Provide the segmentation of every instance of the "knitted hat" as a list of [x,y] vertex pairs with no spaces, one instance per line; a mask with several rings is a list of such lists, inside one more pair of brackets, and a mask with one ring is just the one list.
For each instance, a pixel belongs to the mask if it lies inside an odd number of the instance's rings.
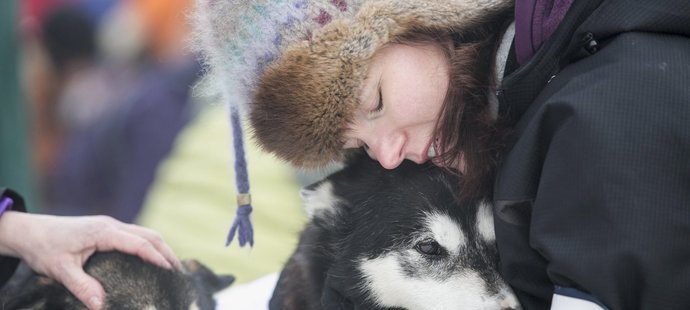
[[239,108],[242,114],[246,113],[255,89],[258,77],[267,65],[275,61],[290,44],[310,39],[314,31],[335,19],[353,15],[362,0],[196,0],[196,5],[192,17],[195,37],[192,43],[192,48],[196,49],[202,56],[206,65],[208,87],[205,91],[212,95],[221,95],[230,106]]
[[[342,134],[358,103],[357,98],[371,58],[379,49],[397,37],[418,29],[450,29],[458,34],[481,23],[485,17],[512,8],[513,0],[253,0],[198,0],[195,16],[197,38],[196,46],[204,56],[208,71],[207,75],[212,92],[221,94],[224,101],[229,103],[233,122],[240,122],[236,115],[248,113],[255,137],[263,149],[298,167],[318,167],[343,159]],[[233,125],[237,155],[237,140],[241,140],[240,126]]]

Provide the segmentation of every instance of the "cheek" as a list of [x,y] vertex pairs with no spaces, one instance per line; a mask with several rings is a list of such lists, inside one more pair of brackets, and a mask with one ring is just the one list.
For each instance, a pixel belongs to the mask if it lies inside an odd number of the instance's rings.
[[427,91],[408,95],[405,99],[409,107],[407,113],[412,114],[407,117],[412,117],[429,122],[435,122],[438,118],[445,100],[445,92],[440,93],[438,89],[428,89]]
[[393,100],[389,101],[389,109],[384,117],[390,118],[389,122],[408,124],[418,124],[431,122],[436,120],[437,116],[437,111],[436,104],[430,101],[427,92],[421,92],[417,91],[417,93],[411,92],[402,93]]
[[354,117],[351,123],[348,127],[343,135],[343,139],[344,143],[343,148],[357,148],[361,147],[361,142],[367,142],[372,135],[372,133],[376,132],[376,125],[373,121],[365,119],[367,118],[361,115],[364,114],[357,112]]
[[430,97],[434,98],[430,100],[429,105],[434,117],[434,119],[437,119],[440,115],[442,109],[444,105],[446,97],[446,92],[444,88],[443,91],[439,90],[430,95]]

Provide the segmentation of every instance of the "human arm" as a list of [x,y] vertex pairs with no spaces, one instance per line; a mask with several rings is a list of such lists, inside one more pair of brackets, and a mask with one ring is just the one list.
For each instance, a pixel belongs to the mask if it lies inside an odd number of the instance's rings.
[[0,218],[0,255],[22,258],[36,271],[53,278],[64,284],[76,297],[92,309],[99,309],[105,297],[105,291],[98,282],[83,271],[83,265],[93,252],[115,250],[136,255],[149,262],[165,268],[179,267],[179,263],[172,251],[163,241],[158,234],[148,229],[130,224],[126,224],[104,216],[64,217],[24,213],[16,211],[7,211]]

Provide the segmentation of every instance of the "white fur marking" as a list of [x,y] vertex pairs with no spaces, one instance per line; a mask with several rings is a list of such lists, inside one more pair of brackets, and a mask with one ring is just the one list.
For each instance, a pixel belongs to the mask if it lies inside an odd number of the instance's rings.
[[457,253],[461,247],[462,247],[466,244],[467,240],[458,223],[451,219],[448,215],[437,213],[427,214],[426,225],[429,230],[432,234],[432,238],[442,246],[453,253]]
[[366,280],[363,289],[370,292],[374,302],[381,306],[388,307],[399,307],[408,309],[425,310],[464,309],[498,309],[497,301],[492,298],[488,298],[484,282],[477,272],[469,270],[455,273],[445,280],[437,280],[432,276],[424,278],[412,278],[405,275],[398,262],[401,258],[392,253],[370,260],[363,260],[360,265],[360,270]]
[[491,242],[495,241],[495,233],[492,209],[491,205],[487,203],[481,203],[478,209],[477,214],[477,228],[482,238],[486,241]]
[[321,184],[314,190],[303,189],[299,192],[304,202],[304,209],[309,219],[313,218],[316,213],[323,212],[334,211],[335,204],[339,201],[333,193],[332,184],[329,180]]

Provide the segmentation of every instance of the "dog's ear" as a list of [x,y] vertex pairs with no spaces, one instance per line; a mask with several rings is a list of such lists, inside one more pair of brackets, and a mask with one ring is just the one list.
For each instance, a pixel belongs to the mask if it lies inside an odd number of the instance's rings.
[[339,201],[338,197],[334,195],[332,182],[330,180],[326,179],[304,187],[300,190],[300,195],[303,200],[304,208],[309,220],[313,220],[317,217],[330,216],[335,214],[337,205]]
[[192,278],[197,284],[197,286],[201,286],[207,291],[214,293],[226,288],[230,286],[235,281],[235,277],[231,275],[218,275],[201,263],[195,260],[187,260],[183,262],[183,266],[186,271],[191,274]]

